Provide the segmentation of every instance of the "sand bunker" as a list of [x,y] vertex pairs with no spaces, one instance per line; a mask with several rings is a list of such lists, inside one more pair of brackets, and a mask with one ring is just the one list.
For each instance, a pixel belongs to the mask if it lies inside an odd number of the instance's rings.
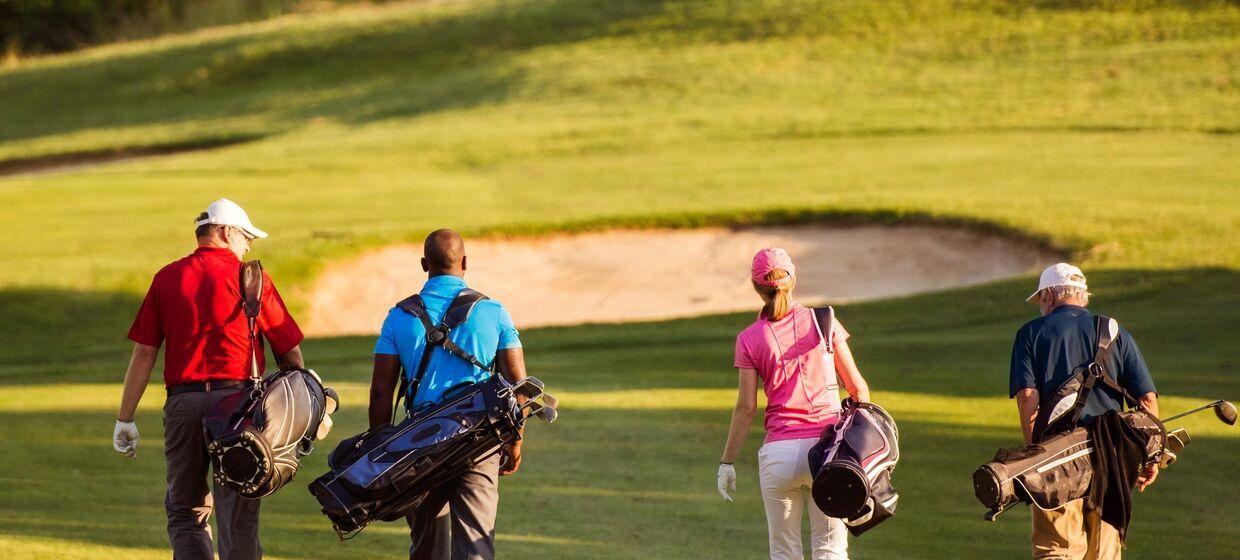
[[[778,246],[788,249],[798,266],[797,298],[804,303],[843,302],[877,299],[978,284],[1030,272],[1058,260],[1057,255],[1032,244],[962,229],[920,226],[856,226],[799,225],[734,229],[712,228],[689,230],[622,230],[531,238],[466,240],[469,285],[506,304],[519,327],[653,320],[757,309],[761,304],[748,281],[750,258],[761,247]],[[418,290],[426,277],[419,264],[421,246],[397,244],[330,266],[311,288],[307,332],[314,335],[374,334],[395,302]]]

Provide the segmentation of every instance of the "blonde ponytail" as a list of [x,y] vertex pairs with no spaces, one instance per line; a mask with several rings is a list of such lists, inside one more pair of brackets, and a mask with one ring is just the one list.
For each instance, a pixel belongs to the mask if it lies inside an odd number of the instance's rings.
[[[763,300],[764,304],[759,316],[770,321],[778,321],[785,317],[791,310],[791,293],[795,285],[795,277],[788,282],[778,286],[770,286],[753,282],[753,287]],[[765,281],[772,282],[780,280],[788,276],[787,272],[781,269],[774,269],[765,275]]]

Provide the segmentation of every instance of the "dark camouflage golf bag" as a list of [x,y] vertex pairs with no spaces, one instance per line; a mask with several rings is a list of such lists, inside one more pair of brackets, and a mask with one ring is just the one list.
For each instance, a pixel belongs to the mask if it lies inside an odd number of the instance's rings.
[[[1161,421],[1148,411],[1105,371],[1110,349],[1120,331],[1115,319],[1099,315],[1096,319],[1097,347],[1092,361],[1081,368],[1044,401],[1053,405],[1040,410],[1034,425],[1034,445],[999,450],[992,461],[978,468],[973,475],[975,497],[990,510],[984,516],[992,521],[1013,505],[1023,502],[1045,510],[1056,509],[1089,493],[1093,476],[1093,447],[1087,428],[1078,427],[1085,406],[1096,385],[1102,383],[1124,396],[1126,402],[1136,408],[1120,413],[1120,420],[1147,438],[1145,446],[1146,464],[1164,462],[1186,443],[1187,433],[1169,434]],[[1174,450],[1168,454],[1168,445]]]

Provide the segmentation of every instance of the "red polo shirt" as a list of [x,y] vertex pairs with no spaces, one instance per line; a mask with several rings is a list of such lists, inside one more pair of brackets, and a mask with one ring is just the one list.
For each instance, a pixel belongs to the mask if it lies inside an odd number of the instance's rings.
[[[241,261],[227,248],[199,247],[193,254],[167,265],[156,274],[129,332],[129,339],[137,343],[158,347],[166,341],[164,379],[167,387],[211,380],[238,380],[248,378],[250,353],[247,319],[241,309],[240,275]],[[264,371],[263,338],[269,341],[275,355],[282,355],[300,343],[304,336],[285,306],[269,276],[263,272],[264,285],[261,312],[257,321],[260,332],[258,354],[259,372]]]

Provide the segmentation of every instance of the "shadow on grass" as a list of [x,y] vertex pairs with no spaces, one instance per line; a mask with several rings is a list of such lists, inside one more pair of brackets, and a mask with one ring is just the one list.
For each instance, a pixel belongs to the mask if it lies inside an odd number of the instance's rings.
[[[1036,308],[1023,302],[1033,280],[1023,278],[984,286],[878,302],[837,305],[838,316],[854,336],[849,340],[862,371],[873,388],[887,391],[965,396],[1006,396],[1011,342],[1020,325],[1036,316]],[[1195,269],[1176,271],[1122,270],[1090,273],[1091,286],[1096,293],[1091,309],[1116,317],[1136,338],[1162,393],[1179,396],[1240,399],[1240,367],[1234,349],[1240,330],[1234,311],[1240,307],[1240,272],[1221,269]],[[734,388],[732,357],[735,334],[753,320],[753,314],[733,314],[664,322],[533,329],[522,333],[530,371],[562,391],[600,391],[651,388]],[[4,351],[0,356],[0,384],[118,381],[123,373],[131,346],[124,338],[141,298],[131,294],[26,289],[0,291],[0,331]],[[310,364],[331,378],[369,383],[373,337],[308,339],[303,345]]]
[[[529,428],[522,472],[501,482],[502,496],[497,534],[504,558],[753,558],[766,551],[766,527],[757,488],[756,449],[761,439],[757,425],[739,460],[737,503],[725,505],[714,492],[714,468],[727,428],[729,410],[598,411],[570,409],[556,425]],[[76,546],[164,548],[162,499],[164,467],[159,447],[159,418],[139,418],[145,439],[137,461],[121,460],[107,446],[111,414],[0,413],[0,439],[23,452],[0,455],[0,521],[0,534],[57,539]],[[1017,431],[974,426],[900,420],[903,458],[893,480],[902,497],[897,517],[851,544],[855,558],[1005,558],[1023,555],[1027,547],[1027,514],[1020,508],[990,525],[981,520],[983,509],[971,496],[970,473],[999,447],[1011,444]],[[1220,475],[1240,450],[1240,439],[1204,438],[1194,442],[1178,464],[1150,492],[1138,498],[1130,548],[1145,558],[1176,558],[1180,551],[1230,546],[1240,535],[1229,520],[1240,513],[1240,504],[1232,500],[1205,500],[1234,490],[1232,480]],[[364,410],[343,409],[333,436],[305,461],[297,480],[264,503],[262,537],[268,555],[303,558],[369,558],[399,555],[408,546],[403,523],[379,524],[348,543],[339,543],[303,486],[325,470],[326,455],[336,442],[363,427]]]
[[[62,63],[17,68],[0,74],[0,103],[11,108],[0,141],[11,141],[84,129],[149,125],[177,120],[221,120],[254,113],[272,114],[276,123],[322,116],[354,124],[502,101],[523,79],[512,58],[539,47],[623,33],[623,21],[662,11],[664,2],[614,2],[610,0],[558,0],[547,2],[500,3],[484,8],[443,8],[450,13],[429,18],[423,11],[388,20],[342,21],[336,26],[321,25],[298,33],[265,30],[98,59],[90,57],[72,58]],[[69,103],[73,91],[89,97],[90,103]]]

